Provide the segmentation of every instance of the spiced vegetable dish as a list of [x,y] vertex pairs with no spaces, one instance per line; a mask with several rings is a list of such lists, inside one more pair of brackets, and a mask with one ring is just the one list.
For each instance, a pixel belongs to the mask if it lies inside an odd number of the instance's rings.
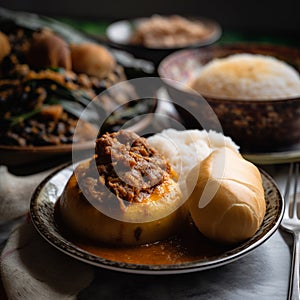
[[[71,143],[76,125],[82,111],[97,95],[112,85],[125,79],[124,71],[107,49],[100,45],[92,43],[72,44],[68,43],[53,31],[43,28],[35,31],[17,26],[9,26],[0,33],[0,144],[23,146],[33,145],[37,146],[62,144]],[[84,132],[75,143],[90,139],[94,128],[88,120],[80,122]]]

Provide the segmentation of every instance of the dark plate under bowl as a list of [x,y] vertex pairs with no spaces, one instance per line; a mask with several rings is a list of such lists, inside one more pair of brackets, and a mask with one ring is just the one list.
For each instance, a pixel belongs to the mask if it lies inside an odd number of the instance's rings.
[[[213,110],[220,121],[224,134],[229,136],[241,147],[241,151],[245,153],[258,153],[280,151],[284,151],[293,147],[300,147],[300,98],[268,100],[254,100],[224,99],[208,97],[203,96]],[[188,110],[184,109],[177,103],[176,107],[186,126],[190,128],[199,128],[199,121],[191,117],[190,111],[202,118],[206,118],[206,114],[200,104],[203,100],[200,95],[190,92],[185,88],[188,82],[196,77],[201,67],[210,61],[215,58],[225,57],[237,53],[248,53],[268,55],[275,57],[293,66],[299,73],[300,69],[300,50],[288,47],[276,45],[254,44],[249,44],[239,44],[219,46],[215,46],[203,49],[191,49],[179,51],[170,55],[161,62],[158,69],[158,73],[165,83],[172,100],[183,99]],[[177,81],[183,84],[181,85],[176,84]]]

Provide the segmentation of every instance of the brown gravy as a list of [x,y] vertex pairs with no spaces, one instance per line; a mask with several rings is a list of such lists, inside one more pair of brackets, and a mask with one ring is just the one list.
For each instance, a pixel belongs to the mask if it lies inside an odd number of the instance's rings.
[[219,255],[233,248],[235,246],[221,245],[211,241],[204,237],[195,227],[192,222],[188,222],[176,236],[173,236],[165,240],[154,243],[135,246],[126,246],[120,247],[99,243],[84,240],[66,229],[59,217],[58,204],[55,207],[55,219],[61,233],[70,241],[80,248],[99,257],[114,261],[135,264],[158,265],[176,264],[180,263],[197,261],[207,259],[211,257]]

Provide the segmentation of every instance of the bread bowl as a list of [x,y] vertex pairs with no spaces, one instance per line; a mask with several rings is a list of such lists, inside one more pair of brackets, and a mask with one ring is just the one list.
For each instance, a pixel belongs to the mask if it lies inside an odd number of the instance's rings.
[[[116,245],[133,245],[154,242],[168,237],[173,234],[184,220],[183,212],[180,208],[182,199],[180,189],[175,179],[175,174],[163,157],[147,144],[145,139],[131,132],[119,131],[118,133],[106,134],[97,141],[95,161],[93,160],[80,164],[68,182],[59,203],[60,216],[65,226],[75,234],[97,243],[104,243]],[[148,176],[145,172],[149,171]]]

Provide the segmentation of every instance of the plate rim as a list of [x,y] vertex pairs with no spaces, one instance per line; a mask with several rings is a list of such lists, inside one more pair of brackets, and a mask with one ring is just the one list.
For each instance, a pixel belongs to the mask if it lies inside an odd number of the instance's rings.
[[241,153],[244,158],[254,163],[259,164],[265,165],[278,164],[282,164],[300,161],[300,149],[292,149],[290,150],[274,152],[251,153]]
[[[30,203],[29,215],[34,227],[41,236],[50,244],[65,254],[90,265],[120,272],[136,274],[163,275],[180,274],[206,270],[222,266],[235,261],[245,256],[269,239],[278,229],[283,216],[284,208],[284,200],[278,187],[275,181],[266,171],[259,169],[259,170],[272,185],[278,195],[280,206],[278,216],[276,221],[268,231],[259,239],[240,251],[232,254],[229,253],[235,250],[235,248],[225,252],[226,256],[212,261],[201,260],[175,264],[156,265],[136,264],[115,261],[98,256],[80,248],[60,234],[61,240],[65,247],[71,247],[73,252],[62,247],[55,241],[57,238],[49,230],[45,224],[39,222],[39,215],[36,209],[40,195],[43,189],[51,180],[54,177],[62,171],[73,168],[78,164],[67,163],[57,168],[38,185],[33,194]],[[209,258],[213,259],[219,255]],[[88,256],[88,259],[83,256]]]
[[91,140],[85,142],[53,145],[38,146],[30,145],[26,146],[8,145],[0,145],[0,151],[9,151],[20,152],[18,151],[25,152],[59,152],[68,152],[73,150],[71,149],[79,150],[83,150],[88,149],[94,146],[95,141]]

